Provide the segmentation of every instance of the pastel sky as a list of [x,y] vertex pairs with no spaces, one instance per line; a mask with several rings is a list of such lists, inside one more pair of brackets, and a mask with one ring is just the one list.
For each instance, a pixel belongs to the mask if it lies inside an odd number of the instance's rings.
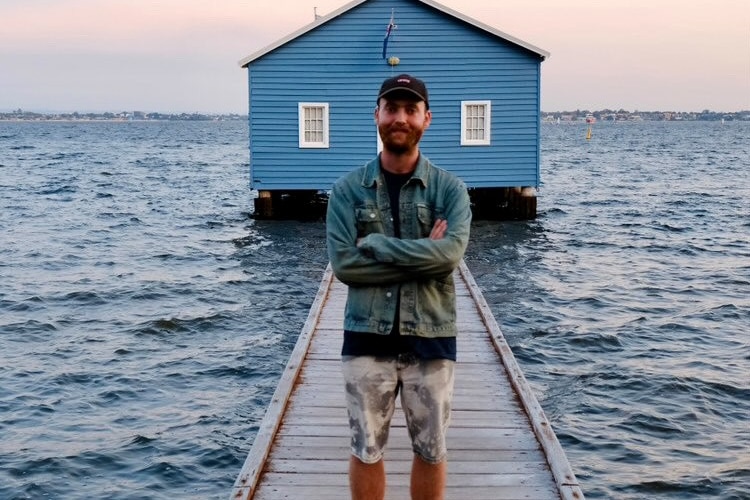
[[[0,111],[128,111],[247,113],[246,74],[237,64],[240,59],[314,21],[314,9],[323,16],[349,3],[343,0],[0,0]],[[697,111],[708,109],[719,111],[750,110],[750,0],[437,0],[444,5],[551,53],[551,57],[542,63],[542,111],[602,109]]]

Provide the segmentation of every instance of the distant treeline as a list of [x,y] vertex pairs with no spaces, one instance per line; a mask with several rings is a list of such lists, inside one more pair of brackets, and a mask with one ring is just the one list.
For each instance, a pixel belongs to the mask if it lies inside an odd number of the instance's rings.
[[0,120],[51,121],[173,121],[223,121],[246,120],[248,115],[232,114],[175,113],[143,112],[139,111],[127,112],[81,113],[77,112],[67,113],[41,113],[26,111],[19,109],[12,112],[0,113]]
[[583,121],[592,117],[597,121],[722,121],[750,121],[750,110],[733,112],[718,112],[707,110],[699,112],[655,111],[634,111],[605,109],[596,111],[584,110],[553,112],[542,112],[542,120],[547,122],[566,121],[572,122]]

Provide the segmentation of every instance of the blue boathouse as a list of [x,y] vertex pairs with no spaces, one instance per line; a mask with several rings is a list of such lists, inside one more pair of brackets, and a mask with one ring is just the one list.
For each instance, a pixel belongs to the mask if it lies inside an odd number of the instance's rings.
[[255,216],[276,216],[285,200],[298,208],[324,194],[338,177],[372,159],[381,148],[373,116],[376,92],[385,77],[407,72],[424,79],[429,88],[433,123],[421,141],[420,149],[436,164],[459,175],[469,187],[476,214],[490,218],[533,218],[536,214],[536,189],[540,184],[540,65],[549,53],[431,0],[356,0],[241,60],[240,66],[248,69],[249,113],[250,186],[260,193],[255,205]]

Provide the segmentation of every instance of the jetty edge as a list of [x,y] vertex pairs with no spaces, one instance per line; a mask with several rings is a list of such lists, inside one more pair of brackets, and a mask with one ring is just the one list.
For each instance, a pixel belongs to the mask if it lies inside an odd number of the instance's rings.
[[464,262],[462,260],[459,270],[466,283],[500,359],[507,372],[509,380],[522,404],[532,426],[533,431],[543,450],[562,499],[583,500],[584,496],[562,447],[553,429],[516,360],[479,287]]
[[[463,260],[455,272],[459,335],[455,390],[451,426],[448,433],[449,466],[446,499],[499,500],[517,498],[583,500],[584,496],[563,449],[504,337],[487,303]],[[328,264],[297,341],[269,404],[247,457],[232,489],[230,500],[272,500],[285,498],[348,499],[349,430],[340,367],[341,328],[347,287],[335,278]],[[388,485],[386,500],[408,498],[408,479],[412,454],[401,408],[398,403],[386,454]]]

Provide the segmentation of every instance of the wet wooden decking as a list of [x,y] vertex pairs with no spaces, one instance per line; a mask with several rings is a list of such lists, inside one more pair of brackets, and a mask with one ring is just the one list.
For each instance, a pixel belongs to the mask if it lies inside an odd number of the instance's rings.
[[[508,499],[583,499],[583,495],[561,447],[502,335],[500,330],[468,268],[463,263],[455,273],[459,330],[454,401],[448,439],[448,474],[446,498],[459,500]],[[341,330],[347,287],[334,278],[329,267],[326,271],[305,324],[231,494],[233,500],[318,499],[333,500],[350,498],[348,486],[349,434],[340,367]],[[395,415],[385,459],[388,486],[386,498],[390,500],[407,499],[412,453],[400,405]]]

